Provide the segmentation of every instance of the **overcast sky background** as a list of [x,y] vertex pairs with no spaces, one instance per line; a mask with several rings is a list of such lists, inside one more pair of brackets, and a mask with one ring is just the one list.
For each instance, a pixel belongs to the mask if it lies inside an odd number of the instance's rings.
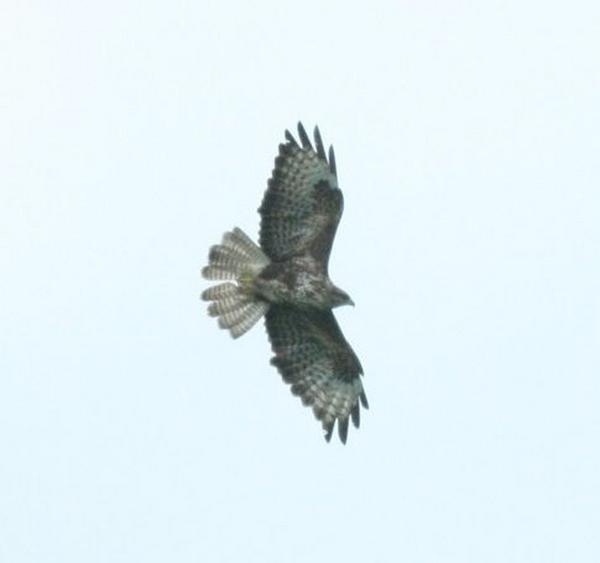
[[[375,2],[368,8],[346,2],[2,2],[0,18],[0,563],[190,562],[597,562],[600,558],[600,13],[598,2]],[[335,312],[345,334],[362,361],[371,408],[345,445],[324,442],[320,426],[269,365],[270,350],[262,323],[235,342],[208,317],[198,295],[208,284],[199,276],[210,246],[236,224],[256,238],[259,206],[285,128],[293,129],[300,118],[310,130],[318,122],[326,144],[334,144],[346,207],[332,254],[330,276],[357,304]]]

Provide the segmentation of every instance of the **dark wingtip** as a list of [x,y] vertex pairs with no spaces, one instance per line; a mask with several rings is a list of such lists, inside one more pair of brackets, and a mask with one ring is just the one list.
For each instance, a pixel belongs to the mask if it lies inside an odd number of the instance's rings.
[[289,143],[298,148],[299,148],[299,146],[296,140],[289,130],[286,129],[285,132],[285,138]]
[[351,413],[351,417],[353,425],[357,428],[359,428],[360,424],[360,409],[359,404],[357,401],[353,407],[352,406]]
[[298,131],[300,140],[303,148],[313,150],[313,148],[309,138],[303,125],[299,120],[298,125]]
[[330,171],[333,175],[337,177],[337,173],[335,157],[333,146],[329,146],[329,165]]
[[338,431],[339,437],[342,443],[346,444],[348,432],[348,419],[347,417],[342,419],[338,419]]
[[327,161],[327,159],[320,132],[318,126],[315,126],[314,131],[314,135],[317,153],[320,158],[326,161]]
[[326,432],[324,436],[325,440],[329,443],[331,439],[333,431],[334,422],[330,423],[332,424],[326,426],[325,428]]
[[368,410],[369,406],[366,395],[364,391],[362,391],[360,395],[360,401],[362,405],[366,410],[367,408]]

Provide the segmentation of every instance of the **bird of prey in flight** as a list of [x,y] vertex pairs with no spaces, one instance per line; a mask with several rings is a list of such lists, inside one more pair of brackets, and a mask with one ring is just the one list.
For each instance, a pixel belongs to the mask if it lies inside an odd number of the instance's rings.
[[280,144],[273,172],[259,210],[261,217],[259,246],[237,227],[223,235],[222,242],[210,248],[209,263],[202,271],[204,278],[211,280],[229,280],[208,288],[202,294],[203,299],[211,302],[208,308],[209,315],[218,317],[219,326],[229,330],[234,339],[241,336],[264,316],[267,330],[274,354],[271,363],[276,366],[283,379],[321,421],[327,442],[331,438],[336,421],[340,441],[346,442],[350,420],[358,429],[360,420],[359,402],[366,409],[368,404],[361,380],[362,368],[356,355],[344,337],[332,311],[333,307],[353,303],[347,294],[333,284],[328,275],[328,261],[336,231],[343,209],[343,196],[339,188],[333,147],[326,153],[318,127],[314,128],[314,148],[302,124],[298,123],[299,143],[287,129],[284,143]]

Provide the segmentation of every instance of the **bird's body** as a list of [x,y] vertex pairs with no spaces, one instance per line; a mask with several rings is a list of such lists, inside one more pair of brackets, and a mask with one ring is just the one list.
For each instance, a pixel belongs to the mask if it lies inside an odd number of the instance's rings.
[[320,271],[315,261],[307,257],[299,256],[280,262],[273,262],[264,268],[255,279],[253,288],[256,295],[271,303],[286,304],[292,306],[322,309],[329,309],[341,304],[347,295],[333,285],[328,276]]
[[264,315],[267,329],[275,355],[272,361],[284,379],[321,420],[329,441],[336,419],[341,440],[346,441],[349,418],[357,428],[359,424],[359,402],[367,409],[367,402],[360,378],[362,368],[358,359],[344,338],[331,309],[340,305],[353,304],[349,296],[330,281],[327,265],[330,251],[343,208],[343,197],[338,187],[334,154],[331,147],[327,159],[319,131],[315,128],[316,151],[312,146],[302,125],[298,124],[301,145],[286,131],[287,143],[280,145],[279,155],[259,212],[262,216],[259,247],[238,228],[225,234],[222,243],[211,248],[209,255],[209,264],[202,272],[207,279],[234,280],[207,289],[201,297],[210,301],[209,314],[219,317],[220,327],[229,329],[233,337],[240,337]]

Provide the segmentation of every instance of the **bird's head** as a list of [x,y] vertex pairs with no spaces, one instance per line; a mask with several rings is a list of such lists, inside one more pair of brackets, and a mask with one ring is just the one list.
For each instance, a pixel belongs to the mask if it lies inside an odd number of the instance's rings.
[[331,298],[332,307],[336,307],[344,305],[350,305],[354,306],[354,303],[348,294],[336,286],[332,286],[332,289],[330,294]]

